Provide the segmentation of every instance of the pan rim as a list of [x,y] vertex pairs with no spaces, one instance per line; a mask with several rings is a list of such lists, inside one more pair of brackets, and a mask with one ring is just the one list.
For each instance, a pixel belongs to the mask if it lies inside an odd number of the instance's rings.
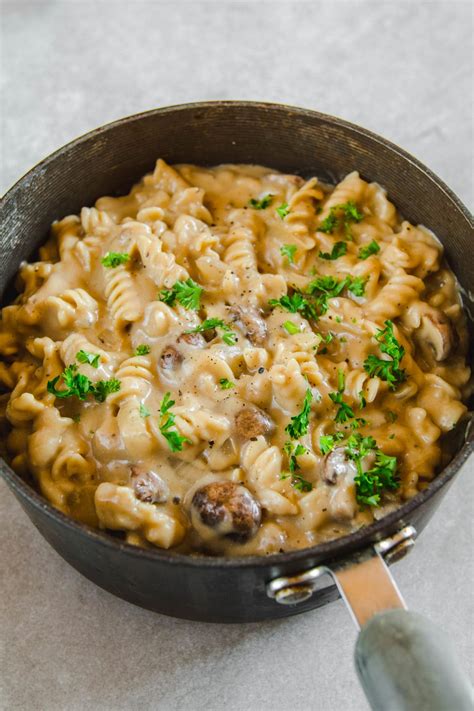
[[[131,557],[137,556],[148,560],[194,568],[259,568],[263,567],[276,568],[293,563],[304,562],[309,559],[330,560],[342,556],[349,551],[358,550],[369,545],[403,523],[404,519],[451,481],[474,450],[474,428],[471,429],[464,444],[451,461],[430,483],[426,489],[383,518],[350,534],[314,546],[283,553],[229,557],[219,556],[194,556],[163,549],[143,549],[113,538],[110,534],[77,521],[58,510],[28,483],[17,474],[0,458],[0,470],[3,477],[13,491],[58,524],[69,528],[84,538],[95,541],[99,545],[119,551]],[[310,109],[272,102],[229,100],[217,100],[179,104],[152,109],[111,121],[73,139],[44,158],[32,167],[11,186],[0,200],[0,209],[4,210],[17,189],[68,150],[75,148],[93,137],[98,137],[119,126],[141,120],[156,114],[174,113],[183,111],[210,110],[218,108],[246,107],[271,111],[285,110],[297,117],[312,117],[357,133],[387,148],[412,164],[442,191],[471,227],[474,228],[474,218],[461,200],[438,176],[411,154],[390,141],[371,131],[341,118]]]

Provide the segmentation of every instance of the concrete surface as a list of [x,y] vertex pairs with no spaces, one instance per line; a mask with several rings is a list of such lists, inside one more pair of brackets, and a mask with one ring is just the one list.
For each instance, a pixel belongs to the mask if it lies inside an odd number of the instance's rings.
[[[297,104],[339,115],[374,130],[408,149],[438,173],[472,207],[472,67],[469,50],[473,17],[468,3],[446,2],[225,2],[98,2],[94,1],[2,2],[2,188],[6,188],[38,160],[78,134],[121,116],[157,106],[201,99],[232,98],[260,99]],[[214,626],[169,619],[133,607],[96,588],[67,565],[41,539],[4,485],[0,502],[2,551],[0,709],[28,711],[115,711],[132,709],[258,711],[360,711],[367,708],[353,669],[352,652],[356,633],[342,603],[286,621],[256,625]],[[465,668],[473,670],[473,468],[471,462],[459,476],[409,558],[394,570],[409,605],[443,626],[453,639]]]

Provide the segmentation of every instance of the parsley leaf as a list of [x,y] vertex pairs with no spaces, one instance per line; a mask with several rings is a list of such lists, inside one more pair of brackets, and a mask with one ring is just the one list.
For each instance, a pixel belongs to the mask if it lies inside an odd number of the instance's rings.
[[344,256],[347,252],[347,242],[337,241],[334,245],[330,253],[326,252],[319,252],[319,258],[327,260],[335,260],[342,256]]
[[151,413],[143,403],[140,403],[139,409],[139,413],[142,418],[146,418],[150,416]]
[[[78,365],[72,364],[65,368],[62,374],[47,382],[47,391],[60,399],[75,396],[81,401],[85,400],[93,384],[88,377],[78,372]],[[65,390],[57,390],[56,385],[61,379],[65,386]]]
[[271,299],[268,304],[273,307],[279,307],[291,313],[301,312],[306,317],[309,304],[307,300],[301,292],[296,291],[291,295],[285,295],[277,299]]
[[341,392],[333,392],[328,394],[333,403],[338,405],[339,407],[334,418],[336,423],[342,423],[346,422],[350,419],[355,418],[355,414],[353,410],[344,400]]
[[184,442],[191,443],[189,439],[180,435],[177,429],[170,429],[175,426],[175,416],[170,411],[176,402],[171,399],[171,395],[168,391],[164,396],[160,405],[160,411],[161,415],[159,427],[161,433],[167,441],[170,449],[173,452],[182,451]]
[[321,435],[319,445],[323,455],[330,453],[335,447],[336,443],[344,439],[344,434],[341,432],[337,432],[332,435]]
[[98,368],[99,364],[100,356],[99,354],[93,354],[85,351],[81,349],[76,355],[77,361],[84,364],[90,364],[93,368]]
[[252,208],[257,210],[261,210],[265,209],[270,206],[273,200],[273,194],[268,194],[259,200],[255,199],[250,199],[248,205]]
[[376,254],[380,251],[380,247],[378,243],[373,239],[369,244],[364,246],[359,249],[358,256],[359,259],[364,260],[370,256]]
[[317,229],[318,231],[326,233],[332,234],[335,229],[343,228],[346,239],[352,239],[350,227],[351,223],[358,223],[364,218],[364,214],[360,212],[353,201],[349,201],[346,203],[338,205],[331,208],[329,214],[322,222]]
[[297,246],[292,244],[286,244],[281,247],[280,248],[280,253],[281,253],[283,257],[287,257],[289,263],[292,264],[294,263],[294,256],[297,250]]
[[317,310],[319,315],[324,315],[327,311],[329,307],[329,299],[336,297],[341,293],[348,283],[348,279],[339,280],[332,276],[322,276],[314,280],[308,285],[307,292],[313,296]]
[[[364,437],[358,433],[351,435],[347,441],[346,452],[347,456],[355,462],[358,473],[354,479],[356,486],[356,497],[358,502],[363,505],[376,506],[380,505],[381,495],[384,489],[392,490],[399,488],[399,481],[397,475],[397,458],[385,454],[379,450],[374,438],[370,436]],[[375,464],[371,469],[364,471],[361,460],[372,451],[376,451]]]
[[114,378],[107,381],[104,380],[98,381],[93,385],[93,393],[95,398],[97,402],[104,402],[107,396],[112,393],[120,391],[121,384],[119,380]]
[[214,329],[220,329],[222,332],[221,336],[223,341],[228,345],[234,345],[237,339],[236,335],[224,321],[218,318],[210,318],[203,321],[200,325],[193,329],[184,332],[187,334],[192,333],[200,333]]
[[292,439],[299,439],[308,432],[310,411],[311,410],[312,394],[311,390],[307,388],[301,412],[297,415],[291,418],[290,423],[286,426],[285,431],[289,434]]
[[196,311],[200,309],[200,301],[203,290],[204,289],[190,278],[185,281],[176,281],[171,290],[164,289],[160,291],[159,299],[172,307],[177,300],[186,310],[194,310]]
[[293,335],[299,333],[300,333],[300,328],[293,322],[289,320],[283,323],[283,328],[289,333],[287,334]]
[[391,320],[386,320],[384,329],[378,331],[374,338],[378,341],[381,352],[389,356],[391,360],[382,359],[372,354],[367,357],[364,363],[364,370],[372,377],[378,377],[389,384],[390,389],[395,390],[397,385],[406,380],[406,374],[405,370],[400,368],[400,364],[405,352],[404,347],[399,344],[393,332],[393,324]]
[[370,277],[359,277],[361,276],[353,278],[349,278],[347,288],[351,292],[356,296],[360,297],[364,296],[366,284],[369,278]]
[[280,477],[281,479],[285,479],[291,476],[291,484],[293,487],[301,492],[306,491],[311,491],[313,487],[312,483],[304,479],[297,471],[300,468],[297,461],[297,457],[307,452],[306,447],[299,443],[294,444],[293,442],[287,441],[283,447],[283,451],[288,455],[289,469],[289,473],[283,473]]
[[128,253],[112,252],[108,252],[101,260],[102,265],[108,268],[115,268],[129,261],[130,257]]
[[220,388],[224,390],[232,388],[236,385],[228,379],[226,378],[221,378],[219,381]]
[[145,344],[139,344],[135,350],[134,355],[139,356],[143,356],[149,354],[151,349],[149,345]]
[[276,208],[276,211],[282,220],[289,214],[289,207],[287,202],[283,202],[280,206]]
[[[120,381],[116,379],[111,379],[107,381],[99,381],[94,384],[88,377],[78,372],[78,366],[74,364],[65,368],[62,374],[47,383],[47,391],[56,397],[61,399],[74,396],[83,402],[89,394],[93,395],[97,402],[103,402],[109,393],[120,391]],[[56,385],[61,378],[65,386],[65,390],[57,390]]]

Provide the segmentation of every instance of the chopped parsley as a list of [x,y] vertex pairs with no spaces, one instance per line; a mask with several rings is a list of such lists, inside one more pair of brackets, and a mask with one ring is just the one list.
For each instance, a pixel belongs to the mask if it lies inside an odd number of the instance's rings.
[[158,298],[169,306],[173,306],[177,300],[186,310],[194,310],[196,311],[200,309],[200,301],[203,290],[204,289],[190,278],[185,281],[178,281],[173,285],[172,289],[162,289]]
[[292,439],[299,439],[308,432],[309,424],[309,420],[312,398],[312,393],[310,389],[307,389],[304,400],[301,412],[295,416],[291,418],[290,423],[286,426],[285,431],[289,434]]
[[335,260],[342,256],[344,256],[347,252],[347,242],[337,241],[334,245],[330,253],[326,252],[319,252],[319,258],[326,260]]
[[115,268],[129,261],[130,257],[129,253],[109,252],[102,258],[101,262],[104,267],[111,268]]
[[300,328],[293,322],[289,320],[283,323],[283,328],[289,333],[287,334],[293,335],[299,333],[300,333]]
[[259,200],[255,199],[250,199],[248,205],[252,208],[258,210],[262,210],[268,208],[271,204],[273,200],[273,194],[268,194]]
[[400,368],[401,361],[405,353],[404,347],[399,344],[393,332],[393,324],[391,320],[386,320],[384,329],[378,330],[375,338],[379,344],[380,351],[388,356],[390,360],[380,358],[372,354],[368,356],[364,363],[364,370],[372,377],[378,377],[389,384],[390,389],[395,390],[398,384],[406,380],[406,374],[405,370]]
[[[78,366],[73,364],[66,367],[61,375],[56,377],[47,383],[47,391],[56,397],[62,399],[75,396],[83,402],[89,394],[93,395],[97,402],[103,402],[109,393],[120,391],[120,381],[116,379],[111,379],[107,381],[103,380],[94,383],[86,376],[78,372]],[[65,387],[63,390],[57,390],[56,385],[60,379]]]
[[[359,504],[373,506],[380,506],[381,495],[385,489],[392,490],[399,488],[399,481],[397,475],[397,458],[385,454],[379,449],[373,437],[363,437],[357,432],[348,438],[346,445],[346,455],[356,463],[357,474],[354,479],[356,486],[356,497]],[[372,451],[375,451],[375,464],[371,469],[364,471],[362,465],[362,459]]]
[[[274,308],[279,307],[291,313],[295,313],[299,312],[306,318],[316,320],[327,312],[329,307],[329,299],[337,297],[346,288],[357,296],[363,296],[365,289],[366,279],[361,277],[352,278],[348,276],[342,280],[330,275],[318,277],[309,283],[307,289],[303,292],[296,290],[290,295],[284,295],[278,299],[271,299],[268,304]],[[336,321],[340,322],[343,320],[336,316]]]
[[299,443],[294,444],[290,440],[283,445],[283,451],[288,455],[289,468],[289,472],[281,474],[280,479],[286,479],[291,477],[291,485],[300,492],[311,491],[313,487],[312,483],[304,479],[301,474],[296,472],[300,468],[297,461],[297,457],[306,453],[307,449]]
[[88,364],[97,369],[99,365],[100,355],[87,352],[81,349],[76,355],[76,359],[79,363]]
[[134,355],[139,356],[143,356],[149,354],[151,349],[149,345],[145,344],[141,344],[136,347],[136,348],[134,352]]
[[342,228],[346,239],[352,239],[350,224],[360,222],[364,217],[363,213],[360,212],[353,201],[349,201],[346,203],[338,205],[331,208],[329,214],[322,222],[317,229],[321,232],[331,234],[335,231],[333,230]]
[[354,278],[348,278],[348,283],[347,287],[349,291],[355,295],[355,296],[360,297],[364,296],[366,284],[369,278],[370,277],[363,277],[359,276]]
[[195,328],[185,332],[186,334],[193,333],[201,333],[209,330],[220,329],[222,332],[221,336],[223,341],[228,345],[234,345],[237,339],[236,335],[224,321],[218,318],[210,318],[203,321],[200,325]]
[[391,410],[387,410],[385,413],[385,418],[387,422],[389,422],[393,423],[398,419],[398,415],[394,412]]
[[363,392],[362,390],[358,392],[359,402],[359,409],[361,409],[365,408],[367,403]]
[[219,381],[220,388],[224,390],[233,388],[235,385],[233,382],[226,378],[221,378]]
[[107,396],[112,393],[120,391],[121,384],[118,379],[114,378],[106,381],[105,380],[97,381],[93,386],[93,393],[95,398],[97,402],[104,402]]
[[329,393],[329,397],[334,404],[338,405],[338,409],[334,418],[336,423],[342,424],[352,419],[355,422],[350,426],[357,427],[366,422],[356,417],[353,408],[344,401],[343,396],[345,385],[345,378],[343,370],[338,370],[338,388],[337,392]]
[[289,207],[287,202],[283,202],[280,206],[276,208],[276,211],[282,220],[289,214]]
[[344,439],[344,434],[341,432],[336,432],[335,434],[329,435],[321,435],[319,445],[323,455],[330,453],[334,448],[337,443]]
[[297,250],[297,246],[292,244],[286,244],[281,247],[280,248],[280,252],[282,256],[287,258],[289,263],[292,264],[294,263],[294,257]]
[[376,254],[380,251],[380,247],[378,243],[373,239],[369,244],[364,246],[359,249],[358,254],[358,258],[362,260],[366,259],[370,256]]
[[172,429],[175,425],[175,416],[170,412],[171,408],[175,405],[175,401],[171,399],[171,395],[168,391],[163,398],[160,407],[160,413],[161,415],[159,427],[161,433],[167,441],[170,449],[173,452],[182,451],[184,442],[191,443],[189,439],[180,435],[177,429]]
[[151,413],[143,403],[140,403],[139,409],[139,413],[142,418],[146,418],[150,416]]

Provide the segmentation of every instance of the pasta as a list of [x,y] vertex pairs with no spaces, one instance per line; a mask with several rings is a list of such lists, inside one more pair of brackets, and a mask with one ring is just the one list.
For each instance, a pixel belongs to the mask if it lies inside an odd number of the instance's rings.
[[55,222],[38,261],[20,266],[17,279],[18,298],[3,308],[0,324],[1,413],[7,458],[19,475],[33,475],[41,492],[58,509],[78,520],[107,530],[134,545],[168,548],[191,554],[261,555],[313,545],[368,525],[423,489],[447,459],[443,436],[464,421],[470,386],[465,319],[454,277],[445,264],[441,244],[429,230],[402,219],[382,188],[352,172],[335,187],[254,165],[170,166],[159,159],[154,170],[122,197],[101,197],[94,206]]

